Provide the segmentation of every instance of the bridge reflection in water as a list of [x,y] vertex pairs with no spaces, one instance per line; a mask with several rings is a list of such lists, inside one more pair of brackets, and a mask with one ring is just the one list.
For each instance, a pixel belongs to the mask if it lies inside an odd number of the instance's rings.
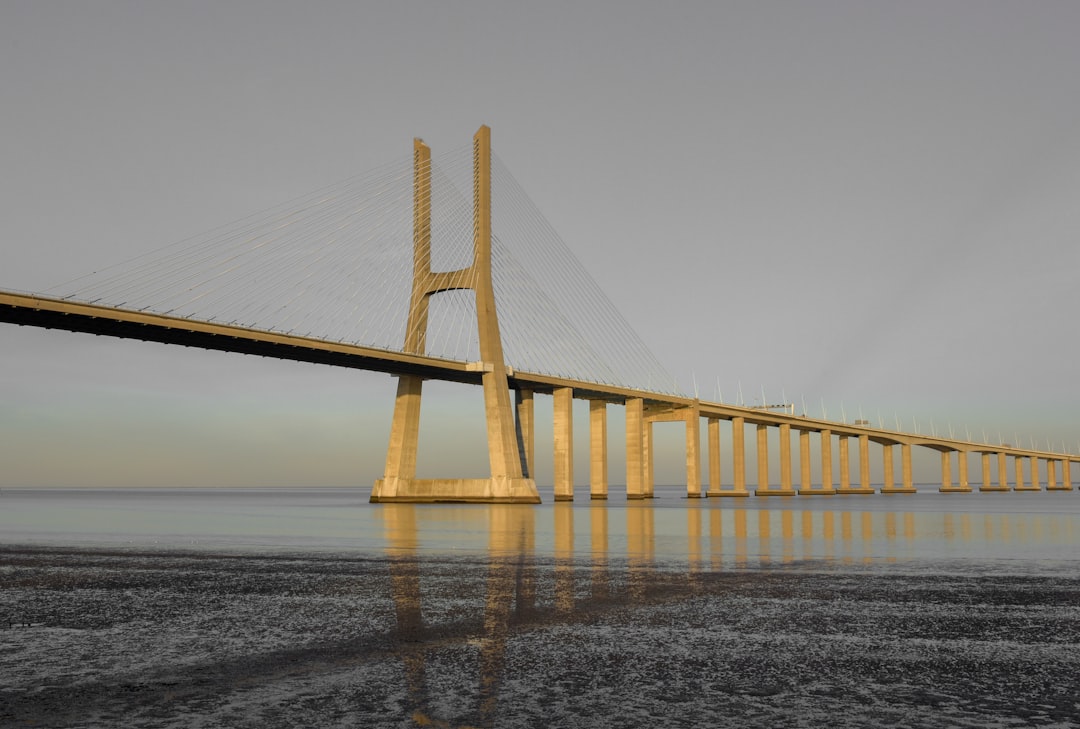
[[[717,579],[740,579],[740,570],[769,571],[846,568],[904,562],[917,568],[930,554],[941,560],[1008,553],[1038,559],[1059,550],[1074,550],[1080,540],[1076,514],[956,513],[897,511],[701,508],[692,500],[686,508],[657,507],[649,502],[627,502],[625,509],[596,505],[575,508],[572,503],[557,503],[547,510],[508,504],[470,506],[386,504],[378,512],[383,523],[397,626],[396,639],[412,718],[418,726],[496,726],[500,690],[508,670],[508,644],[543,629],[586,624],[612,612],[690,599],[718,588]],[[475,677],[475,688],[467,692],[472,707],[447,699],[447,683],[461,683],[464,675]],[[472,581],[457,579],[467,573],[479,576]]]

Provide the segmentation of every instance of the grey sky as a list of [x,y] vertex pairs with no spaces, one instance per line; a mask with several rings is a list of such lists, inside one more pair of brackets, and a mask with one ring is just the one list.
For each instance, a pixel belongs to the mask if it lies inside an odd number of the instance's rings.
[[[810,414],[856,415],[964,434],[1080,448],[1074,319],[1080,204],[1079,4],[1071,2],[980,2],[650,3],[223,3],[7,2],[0,6],[0,85],[4,134],[0,138],[0,287],[35,291],[227,222],[410,153],[412,136],[422,136],[436,151],[465,145],[479,124],[491,125],[497,154],[684,389],[733,402],[740,384],[746,401],[805,398]],[[1,325],[0,330],[0,484],[369,484],[380,472],[394,394],[391,377]],[[461,449],[463,427],[449,415],[463,404],[473,416],[466,426],[481,437],[479,391],[437,385],[426,402],[422,460],[427,471],[483,472],[483,449]],[[681,457],[663,457],[657,475],[681,474]],[[664,427],[661,448],[678,449],[682,434]],[[581,445],[577,481],[587,481],[587,451]],[[933,479],[937,462],[929,459],[918,476]],[[612,480],[621,481],[621,456],[614,454]],[[621,431],[613,411],[613,449]]]

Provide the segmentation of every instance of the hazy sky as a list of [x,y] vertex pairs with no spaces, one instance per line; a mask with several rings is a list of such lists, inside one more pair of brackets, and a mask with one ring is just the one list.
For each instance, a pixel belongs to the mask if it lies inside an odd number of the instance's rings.
[[[385,2],[7,2],[0,4],[0,160],[0,288],[38,291],[410,154],[414,135],[440,150],[466,145],[479,124],[492,126],[495,151],[641,336],[687,391],[696,380],[702,398],[734,398],[805,401],[810,414],[865,418],[981,438],[1080,449],[1076,281],[1080,252],[1080,43],[1080,2]],[[388,376],[0,324],[0,485],[184,484],[357,485],[365,489],[381,474],[395,387]],[[425,475],[484,475],[480,389],[432,385],[426,398],[421,460]],[[658,481],[682,478],[681,431],[662,428]],[[539,481],[550,482],[550,399],[539,399]],[[621,413],[612,408],[612,482],[622,481]],[[576,481],[587,485],[587,418],[581,410]],[[919,477],[936,478],[937,457],[921,456]]]

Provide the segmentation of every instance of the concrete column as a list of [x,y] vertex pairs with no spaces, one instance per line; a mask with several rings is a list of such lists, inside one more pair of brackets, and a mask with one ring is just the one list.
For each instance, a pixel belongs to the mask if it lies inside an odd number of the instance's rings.
[[1021,488],[1018,483],[1016,490],[1037,491],[1041,491],[1041,488],[1039,474],[1038,459],[1032,455],[1026,458],[1029,464],[1030,474],[1030,485]]
[[590,498],[594,500],[606,500],[608,496],[608,464],[607,441],[607,402],[600,400],[590,400]]
[[768,491],[769,484],[768,463],[768,451],[767,426],[762,424],[756,425],[757,437],[757,456],[758,486],[757,493],[764,491]]
[[733,417],[732,422],[733,477],[733,492],[738,495],[744,495],[748,493],[746,489],[744,433],[745,422],[743,417]]
[[800,460],[800,493],[811,489],[811,461],[810,438],[810,431],[802,430],[799,434]]
[[573,501],[573,420],[572,416],[573,388],[557,388],[553,390],[554,411],[553,415],[554,435],[553,443],[554,457],[554,500],[559,501]]
[[861,490],[871,493],[873,492],[870,481],[869,441],[868,436],[864,434],[859,436],[860,486]]
[[916,491],[913,484],[912,463],[911,446],[908,444],[901,444],[902,466],[902,487],[905,491],[914,492]]
[[832,435],[830,430],[821,430],[820,435],[821,465],[821,488],[817,493],[828,495],[836,493],[833,486],[832,465]]
[[1025,490],[1023,474],[1023,460],[1018,456],[1014,456],[1015,477],[1014,490]]
[[643,440],[645,488],[644,494],[646,498],[653,498],[654,494],[655,476],[655,457],[653,443],[653,439],[654,431],[653,422],[646,418],[643,433]]
[[850,463],[848,443],[848,436],[844,435],[838,436],[839,444],[840,472],[840,484],[837,490],[838,494],[850,490]]
[[1003,452],[997,452],[998,476],[998,486],[1003,490],[1008,490],[1007,462],[1007,455]]
[[721,485],[720,433],[720,424],[718,418],[708,418],[707,432],[709,463],[709,481],[708,496],[716,496],[720,489]]
[[981,463],[982,485],[979,490],[986,491],[991,489],[990,468],[990,454],[985,452],[981,454]]
[[412,375],[403,375],[398,378],[397,392],[386,461],[384,480],[389,484],[398,480],[407,481],[414,479],[416,470],[422,389],[422,378]]
[[894,489],[893,445],[883,444],[882,458],[883,466],[883,482],[882,493],[887,492]]
[[644,455],[644,402],[639,398],[628,398],[625,403],[626,417],[626,465],[627,473],[626,477],[627,499],[641,499],[645,497],[645,490],[644,477],[645,472]]
[[781,490],[786,494],[795,494],[792,488],[791,457],[791,448],[790,425],[786,423],[782,423],[779,427],[780,449]]
[[1052,459],[1046,459],[1047,483],[1047,490],[1057,490],[1056,477],[1056,461]]
[[522,454],[524,461],[523,466],[526,478],[534,478],[535,458],[535,435],[534,396],[532,390],[518,389],[515,394],[516,426],[519,444],[519,450]]
[[941,466],[942,480],[940,490],[943,491],[948,491],[952,490],[951,477],[951,461],[950,452],[944,450],[941,454]]
[[698,498],[702,497],[701,483],[700,452],[700,415],[699,410],[695,407],[688,410],[685,429],[686,441],[686,459],[687,493],[688,498]]
[[1065,490],[1072,490],[1071,475],[1070,467],[1072,462],[1066,459],[1062,461],[1063,469],[1063,474],[1062,485]]

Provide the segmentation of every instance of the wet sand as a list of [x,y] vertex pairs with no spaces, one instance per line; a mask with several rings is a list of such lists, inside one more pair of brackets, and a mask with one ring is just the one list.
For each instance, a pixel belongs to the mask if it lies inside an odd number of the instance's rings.
[[795,563],[768,569],[689,569],[623,561],[585,564],[527,558],[378,557],[72,549],[0,546],[0,727],[515,727],[868,726],[943,727],[1080,726],[1080,575],[980,572],[972,565],[949,573]]

